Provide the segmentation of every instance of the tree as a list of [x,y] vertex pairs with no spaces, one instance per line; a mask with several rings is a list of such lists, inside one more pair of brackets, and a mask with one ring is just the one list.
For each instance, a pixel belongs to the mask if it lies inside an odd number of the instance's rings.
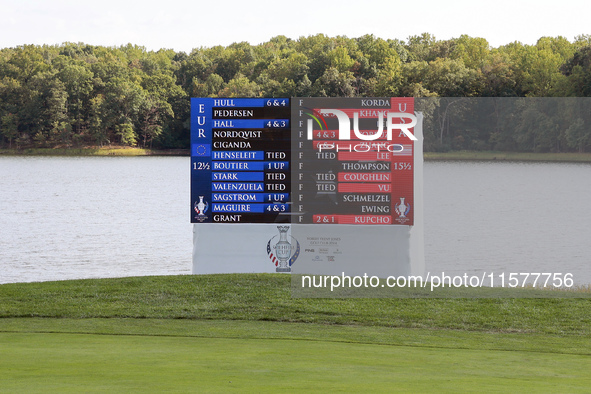
[[65,60],[58,66],[59,70],[55,76],[63,83],[67,96],[67,109],[73,126],[76,133],[80,133],[87,127],[85,118],[87,114],[86,107],[93,91],[93,82],[94,74],[89,70],[85,64],[81,62],[71,63]]
[[343,47],[337,47],[331,51],[327,54],[329,66],[335,68],[341,72],[346,72],[351,70],[351,68],[355,62],[349,55],[349,51]]
[[466,68],[462,60],[455,60],[438,58],[428,64],[426,71],[424,83],[426,88],[442,97],[462,97],[477,96],[482,89],[479,71]]
[[581,48],[576,51],[571,58],[560,67],[560,71],[567,77],[567,87],[563,90],[564,95],[571,96],[591,96],[591,45],[589,45]]
[[208,75],[205,81],[201,81],[196,77],[193,78],[193,82],[191,87],[189,90],[191,97],[216,97],[222,89],[225,84],[222,77],[214,73]]
[[299,39],[295,48],[297,52],[304,54],[309,60],[307,63],[309,69],[307,74],[310,80],[313,83],[324,74],[327,69],[330,68],[330,63],[327,54],[337,46],[335,40],[319,33],[318,35],[306,37],[302,37]]
[[455,59],[462,60],[466,67],[472,69],[478,69],[483,66],[484,63],[490,52],[490,46],[487,40],[483,38],[473,38],[463,34],[462,36],[455,40],[455,44],[450,54],[450,58]]
[[124,124],[119,124],[115,126],[115,134],[120,137],[120,142],[124,145],[135,146],[137,141],[136,134],[133,125],[130,123],[122,123]]
[[13,50],[7,62],[7,67],[5,68],[6,76],[14,78],[20,81],[21,83],[26,84],[36,75],[49,70],[50,66],[45,61],[38,48],[33,45],[26,45],[24,46],[18,47]]
[[[49,89],[44,95],[45,106],[46,110],[44,116],[50,128],[51,141],[70,145],[73,136],[72,132],[72,128],[68,118],[67,107],[68,94],[64,84],[58,79],[53,79],[48,87]],[[39,132],[42,133],[43,129]]]
[[509,56],[505,53],[497,51],[493,51],[484,60],[481,69],[483,88],[480,95],[487,97],[504,97],[517,96],[517,82],[515,79],[515,73],[510,61]]
[[235,43],[223,49],[221,55],[218,59],[217,66],[214,71],[223,78],[226,83],[237,77],[240,72],[241,75],[252,76],[252,71],[254,67],[255,57],[252,47],[246,42],[242,42],[240,43]]
[[241,74],[237,74],[234,78],[227,83],[226,87],[219,92],[218,97],[260,97],[260,88],[256,82],[251,81],[245,76]]
[[296,82],[301,81],[304,76],[308,74],[309,68],[307,64],[308,60],[307,56],[301,53],[294,52],[283,58],[277,58],[269,64],[268,69],[264,71],[270,78],[278,82],[282,82],[286,79]]
[[104,111],[106,107],[104,95],[100,94],[90,100],[89,107],[89,134],[94,143],[101,146],[110,143],[108,131],[104,121],[106,117]]
[[18,137],[18,120],[16,115],[12,113],[7,113],[7,114],[0,116],[0,131],[3,137],[9,141],[9,149],[12,148],[12,141]]
[[435,36],[428,33],[423,33],[418,36],[412,36],[408,37],[406,47],[409,53],[408,60],[411,61],[431,61],[436,59],[432,55],[433,49],[436,43]]
[[572,44],[564,37],[559,36],[557,37],[542,37],[537,41],[536,46],[539,50],[548,50],[553,53],[559,55],[563,62],[572,57],[575,51],[576,51],[576,47]]
[[375,89],[375,95],[387,97],[390,96],[397,96],[400,90],[402,77],[402,69],[400,59],[397,57],[392,56],[384,61],[384,63],[378,73],[377,83]]
[[538,152],[555,152],[559,151],[559,135],[561,128],[559,123],[559,119],[555,116],[556,112],[556,108],[552,102],[542,98],[531,98],[526,101],[519,102],[519,116],[516,123],[515,130],[516,139],[520,150]]
[[20,82],[13,78],[4,76],[0,81],[0,133],[2,137],[8,140],[10,149],[12,146],[12,141],[18,137],[18,117],[17,113],[19,108],[19,98],[21,95],[22,88]]
[[517,94],[532,97],[543,97],[553,95],[556,87],[562,83],[563,78],[559,68],[564,61],[560,53],[555,51],[552,46],[547,41],[541,40],[538,46],[529,46],[516,42],[500,48],[503,53],[507,54],[513,67],[515,77]]
[[577,117],[570,126],[565,132],[567,142],[569,147],[577,149],[579,153],[584,152],[586,146],[591,145],[591,133],[586,128],[583,119]]
[[105,126],[109,129],[114,130],[115,134],[120,137],[120,143],[134,145],[137,141],[137,137],[135,129],[133,125],[138,123],[141,110],[145,107],[146,94],[142,87],[136,83],[129,80],[119,79],[115,79],[106,84],[105,91],[105,98],[101,112],[104,116],[103,121]]
[[[368,34],[358,38],[330,37],[320,34],[293,40],[281,35],[257,46],[242,41],[228,46],[200,47],[188,54],[171,50],[148,51],[143,47],[130,44],[119,47],[106,47],[75,43],[47,46],[30,45],[0,49],[0,146],[43,146],[121,143],[147,146],[186,148],[189,143],[190,111],[188,96],[223,97],[354,96],[470,97],[548,96],[591,96],[591,39],[589,35],[578,36],[572,44],[563,37],[541,37],[534,46],[516,42],[492,49],[484,38],[464,36],[438,42],[430,33],[409,37],[407,41],[387,40]],[[496,127],[478,128],[464,117],[469,105],[459,104],[448,111],[445,125],[425,141],[427,149],[484,148],[539,150],[586,150],[590,147],[586,139],[591,121],[584,112],[576,114],[577,123],[569,123],[562,117],[548,115],[548,107],[523,108],[510,113],[511,117],[545,115],[532,124],[545,128],[544,132],[536,131],[524,120],[518,130],[502,123],[503,103],[494,101],[496,108],[479,107],[477,120]],[[441,100],[428,107],[434,117],[444,114]]]
[[350,71],[341,73],[335,68],[329,68],[321,77],[314,82],[312,89],[312,93],[314,96],[325,97],[351,97],[355,95],[355,89],[353,86],[355,79]]
[[543,97],[550,96],[554,89],[564,77],[560,72],[559,68],[563,62],[560,55],[551,51],[550,49],[538,49],[532,47],[529,51],[524,63],[524,77],[523,86],[527,96],[538,97]]
[[407,97],[422,97],[437,96],[437,93],[431,91],[425,86],[425,82],[429,66],[426,61],[413,61],[408,63],[403,64],[401,72],[402,77],[400,91],[400,95]]

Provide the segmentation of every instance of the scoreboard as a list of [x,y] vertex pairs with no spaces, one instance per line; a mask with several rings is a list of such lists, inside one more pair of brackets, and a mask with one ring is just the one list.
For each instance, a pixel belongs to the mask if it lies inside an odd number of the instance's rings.
[[191,223],[240,223],[390,225],[412,226],[414,217],[414,143],[413,128],[416,123],[413,98],[192,98],[191,103]]

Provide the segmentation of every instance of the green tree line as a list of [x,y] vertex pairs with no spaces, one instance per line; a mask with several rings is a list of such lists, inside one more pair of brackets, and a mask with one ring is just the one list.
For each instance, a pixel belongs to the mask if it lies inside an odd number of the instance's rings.
[[[72,43],[39,46],[31,45],[0,49],[0,148],[101,146],[112,144],[158,148],[187,148],[189,144],[189,97],[291,97],[295,96],[332,97],[373,97],[396,96],[419,97],[591,97],[591,35],[579,35],[572,42],[563,37],[541,37],[534,46],[515,42],[494,49],[485,39],[465,36],[448,40],[438,40],[431,34],[425,33],[405,40],[382,39],[369,34],[358,38],[330,37],[320,34],[292,40],[281,35],[257,46],[242,41],[228,46],[203,47],[195,49],[189,54],[166,49],[151,51],[136,45],[109,47]],[[566,131],[555,127],[544,138],[552,143],[527,142],[527,127],[481,132],[476,136],[463,130],[449,131],[449,125],[425,136],[427,150],[472,149],[583,151],[590,149],[591,125],[583,119],[575,126],[577,138],[568,140]],[[452,116],[450,112],[436,104],[430,114]]]
[[473,150],[478,151],[485,150],[531,152],[584,152],[587,147],[591,146],[591,133],[589,129],[591,122],[591,97],[444,97],[415,98],[415,109],[424,115],[423,125],[425,151]]

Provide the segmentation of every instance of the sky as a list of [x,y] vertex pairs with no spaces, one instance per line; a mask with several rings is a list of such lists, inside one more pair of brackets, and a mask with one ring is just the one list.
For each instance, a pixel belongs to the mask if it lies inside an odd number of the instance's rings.
[[117,0],[0,0],[0,49],[27,44],[52,45],[67,42],[80,42],[93,45],[118,46],[130,43],[154,50],[165,48],[189,53],[195,48],[229,44],[246,41],[255,46],[281,34],[293,39],[321,33],[331,37],[340,35],[352,38],[370,34],[380,38],[406,40],[411,36],[427,32],[442,40],[458,37],[463,34],[487,39],[492,48],[516,41],[533,45],[542,36],[563,36],[572,42],[577,35],[591,34],[591,0],[552,1],[546,0],[497,0],[493,1],[441,0],[386,1],[374,0],[341,1],[303,0],[295,1],[185,0],[145,1]]

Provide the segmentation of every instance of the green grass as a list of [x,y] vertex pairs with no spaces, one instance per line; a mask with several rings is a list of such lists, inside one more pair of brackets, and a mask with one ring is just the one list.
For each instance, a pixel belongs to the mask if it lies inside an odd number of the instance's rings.
[[199,338],[165,336],[53,334],[7,333],[0,336],[4,356],[0,361],[0,377],[7,376],[0,391],[13,392],[227,392],[276,392],[280,390],[308,392],[393,392],[447,392],[472,390],[476,392],[546,392],[559,389],[563,392],[585,392],[591,383],[589,356],[469,349],[447,349],[420,347],[285,339]]
[[309,299],[291,298],[290,275],[256,274],[229,274],[223,275],[141,277],[0,285],[0,317],[102,318],[212,319],[268,321],[394,327],[555,334],[591,335],[591,300],[585,299],[353,299]]
[[416,391],[587,392],[591,384],[591,300],[585,299],[313,299],[291,298],[290,276],[286,275],[258,274],[178,276],[108,279],[0,285],[0,392],[81,392],[186,391],[215,392],[337,391],[364,392]]

